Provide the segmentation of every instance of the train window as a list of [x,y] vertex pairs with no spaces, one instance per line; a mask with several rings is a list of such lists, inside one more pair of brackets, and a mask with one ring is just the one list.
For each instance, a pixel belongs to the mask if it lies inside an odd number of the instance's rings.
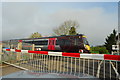
[[27,41],[24,43],[28,43],[32,44],[32,41]]
[[83,42],[87,45],[89,44],[86,38],[83,38]]
[[37,45],[47,45],[48,43],[48,41],[46,40],[44,41],[34,41],[34,44]]
[[56,45],[59,45],[59,40],[56,40]]

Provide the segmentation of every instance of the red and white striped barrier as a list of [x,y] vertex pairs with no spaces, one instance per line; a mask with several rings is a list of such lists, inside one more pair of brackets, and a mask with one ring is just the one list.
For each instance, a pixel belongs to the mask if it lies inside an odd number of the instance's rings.
[[102,54],[86,54],[74,53],[60,52],[56,52],[42,51],[38,51],[24,50],[10,49],[2,49],[5,51],[10,51],[17,52],[28,53],[41,54],[49,55],[56,56],[61,56],[74,57],[83,58],[92,59],[105,60],[115,60],[120,61],[120,55],[116,55]]

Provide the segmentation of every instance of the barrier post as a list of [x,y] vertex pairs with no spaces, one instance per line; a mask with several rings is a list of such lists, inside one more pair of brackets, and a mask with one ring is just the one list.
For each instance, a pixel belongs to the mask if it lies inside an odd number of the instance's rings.
[[2,60],[1,61],[2,50],[2,43],[0,41],[0,63]]
[[[35,51],[35,44],[32,44],[32,51]],[[34,54],[30,54],[30,59],[33,59]]]
[[[18,50],[21,50],[22,48],[22,43],[23,42],[19,41],[18,46]],[[17,52],[17,60],[19,61],[21,58],[21,53],[19,52]]]

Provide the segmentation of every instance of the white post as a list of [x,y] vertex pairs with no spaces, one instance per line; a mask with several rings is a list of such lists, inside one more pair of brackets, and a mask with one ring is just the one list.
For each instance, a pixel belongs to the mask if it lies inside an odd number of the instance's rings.
[[62,71],[62,57],[60,57],[60,74]]
[[88,60],[88,76],[89,74],[89,58]]
[[93,77],[94,75],[94,58],[93,60]]
[[56,70],[57,64],[57,57],[55,55],[54,62],[54,72],[56,72],[57,68]]
[[50,55],[48,55],[49,57],[49,72],[51,72],[51,64]]
[[64,58],[63,62],[64,61],[63,73],[65,73],[65,57],[62,58]]
[[75,59],[75,69],[74,76],[76,73],[76,56]]
[[59,60],[59,56],[56,58],[58,59],[57,64],[57,74],[59,71],[59,66],[58,68],[60,61]]
[[69,57],[67,57],[67,74],[69,71],[68,65],[69,61]]
[[109,61],[110,67],[110,80],[111,80],[111,61]]
[[105,59],[104,61],[104,80],[105,78]]
[[72,56],[71,58],[71,75],[72,73]]
[[46,55],[46,72],[48,72],[48,55]]
[[85,70],[84,72],[85,68],[85,59],[83,57],[83,74],[85,74]]
[[81,67],[80,62],[80,57],[79,60],[79,76],[80,74],[80,67],[81,69],[80,65]]

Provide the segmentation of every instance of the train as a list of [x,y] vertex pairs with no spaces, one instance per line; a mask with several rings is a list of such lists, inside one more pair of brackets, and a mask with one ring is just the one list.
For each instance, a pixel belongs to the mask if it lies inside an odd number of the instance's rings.
[[87,40],[87,37],[83,34],[78,34],[76,35],[65,35],[57,36],[47,37],[35,38],[21,39],[18,41],[22,41],[24,43],[35,44],[35,50],[48,51],[55,51],[70,52],[77,52],[86,53],[90,53],[90,46]]

